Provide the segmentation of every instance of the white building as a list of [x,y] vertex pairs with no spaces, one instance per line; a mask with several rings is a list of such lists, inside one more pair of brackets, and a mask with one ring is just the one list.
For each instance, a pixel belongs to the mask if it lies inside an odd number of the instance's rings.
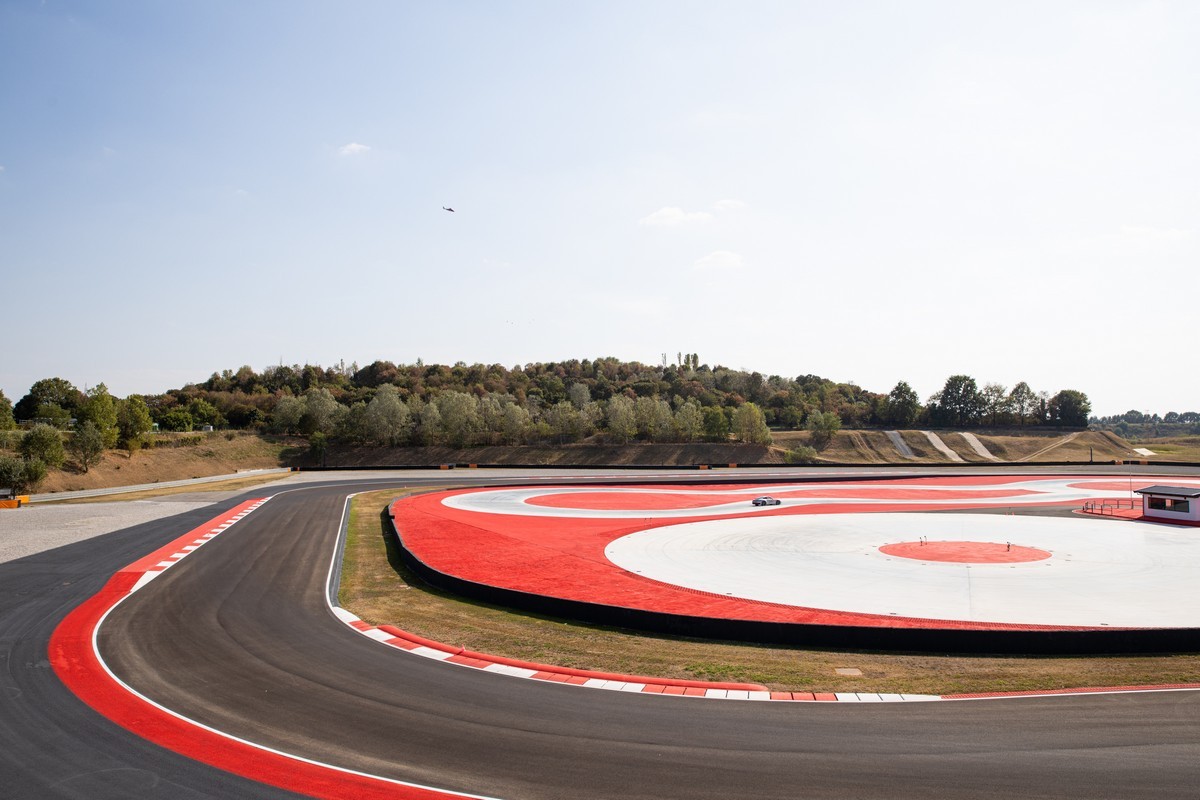
[[1143,517],[1158,520],[1195,525],[1200,525],[1200,488],[1180,487],[1156,485],[1136,490],[1142,497],[1143,509]]

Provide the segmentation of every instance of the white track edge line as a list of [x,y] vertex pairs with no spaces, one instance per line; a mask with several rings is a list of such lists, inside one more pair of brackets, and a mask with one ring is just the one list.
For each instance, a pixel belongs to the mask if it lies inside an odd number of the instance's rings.
[[[133,595],[130,591],[108,608],[93,628],[91,645],[93,652],[101,666],[113,681],[131,695],[154,708],[190,725],[226,739],[267,753],[348,775],[376,780],[390,784],[477,800],[500,800],[492,797],[459,793],[434,787],[376,775],[318,761],[269,747],[214,728],[164,706],[134,689],[119,678],[111,669],[101,655],[98,643],[99,632],[104,622],[113,611]],[[238,774],[219,767],[211,767],[232,774]],[[255,783],[261,783],[251,778],[245,778]],[[275,496],[264,498],[264,503]]]

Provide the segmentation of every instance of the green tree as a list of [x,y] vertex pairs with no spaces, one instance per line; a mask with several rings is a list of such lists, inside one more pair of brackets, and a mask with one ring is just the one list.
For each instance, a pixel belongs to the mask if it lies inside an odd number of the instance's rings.
[[732,424],[734,435],[740,440],[747,443],[769,445],[771,441],[771,435],[762,411],[755,403],[747,402],[737,408],[734,413]]
[[32,418],[31,419],[44,423],[49,424],[61,430],[64,430],[70,427],[71,419],[71,412],[55,403],[46,403],[38,406]]
[[906,381],[899,381],[887,396],[886,405],[886,415],[888,423],[900,428],[907,428],[915,422],[920,412],[921,407],[918,396],[911,386]]
[[1010,409],[1009,394],[1003,386],[997,383],[987,383],[980,394],[980,404],[984,414],[989,416],[991,425],[997,425],[1002,415],[1007,415]]
[[432,402],[421,404],[419,411],[416,415],[416,434],[420,443],[427,446],[435,445],[440,443],[442,434],[441,414],[437,404]]
[[648,441],[655,442],[669,441],[674,436],[674,419],[669,405],[663,400],[653,397],[638,397],[634,404],[634,413],[639,435]]
[[584,433],[585,420],[580,410],[568,400],[557,403],[545,412],[544,419],[549,427],[551,434],[561,443],[577,441],[583,437]]
[[329,390],[324,388],[312,388],[306,392],[303,399],[304,405],[304,411],[299,423],[299,430],[306,435],[319,432],[328,436],[337,428],[340,416],[346,412],[345,407],[340,405]]
[[189,402],[187,410],[196,426],[211,425],[214,429],[226,426],[226,420],[219,410],[211,403],[201,398],[196,398]]
[[473,442],[475,435],[482,430],[482,421],[479,415],[477,398],[473,395],[456,391],[447,391],[437,396],[435,400],[440,418],[440,426],[446,442],[456,448],[461,448]]
[[730,431],[730,424],[729,419],[722,408],[710,406],[705,406],[702,411],[704,422],[704,429],[705,437],[712,441],[727,441]]
[[1048,413],[1052,424],[1069,427],[1086,427],[1091,410],[1090,401],[1085,393],[1075,390],[1061,390],[1048,401]]
[[103,434],[93,421],[87,420],[78,426],[67,445],[69,451],[84,473],[89,472],[90,468],[101,460],[105,449],[105,439]]
[[22,437],[19,447],[19,451],[25,460],[37,460],[51,467],[57,468],[61,467],[65,459],[65,452],[62,434],[56,427],[38,422]]
[[335,438],[341,441],[359,444],[367,442],[367,431],[366,419],[367,403],[363,401],[353,402],[340,418],[338,427],[335,433]]
[[302,399],[291,395],[283,395],[276,403],[271,415],[270,427],[273,432],[287,434],[294,434],[299,432],[301,420],[305,412],[305,404]]
[[812,447],[818,451],[824,450],[832,441],[841,426],[841,419],[836,413],[815,411],[810,414],[805,427],[809,431]]
[[704,417],[699,402],[692,398],[678,406],[674,418],[674,425],[677,437],[681,442],[693,442],[702,434],[704,427]]
[[572,383],[568,390],[568,399],[576,408],[581,410],[592,400],[591,393],[587,386],[582,383]]
[[506,444],[515,445],[524,442],[531,426],[531,417],[526,409],[514,403],[510,403],[504,406],[502,414],[501,433]]
[[77,427],[89,421],[94,425],[101,436],[105,448],[111,448],[116,446],[119,436],[117,425],[117,403],[108,391],[104,383],[100,384],[88,391],[85,399],[77,410]]
[[947,380],[938,397],[938,406],[942,416],[941,422],[959,427],[976,424],[982,414],[983,402],[975,380],[968,375],[952,375]]
[[13,410],[13,406],[11,402],[0,389],[0,431],[14,430],[16,426]]
[[14,412],[17,420],[28,420],[36,418],[37,409],[42,406],[55,405],[67,412],[67,417],[70,418],[83,400],[83,395],[74,385],[64,379],[55,377],[43,379],[34,383],[29,392],[16,405]]
[[159,423],[161,429],[166,431],[181,432],[191,432],[194,428],[194,420],[189,412],[180,408],[174,408],[161,416]]
[[1016,384],[1009,393],[1008,402],[1011,411],[1018,416],[1019,425],[1024,426],[1028,417],[1033,413],[1036,407],[1037,396],[1027,383],[1023,381]]
[[145,435],[152,430],[153,421],[148,407],[144,399],[138,395],[132,395],[117,404],[117,424],[119,436],[119,444],[132,453],[140,449]]
[[623,395],[615,395],[608,400],[606,411],[606,420],[608,433],[619,443],[623,444],[633,439],[637,433],[637,421],[634,408],[634,402]]
[[365,418],[365,435],[368,440],[390,447],[395,447],[407,442],[413,424],[408,407],[400,400],[396,387],[388,382],[379,385],[371,401],[367,404]]

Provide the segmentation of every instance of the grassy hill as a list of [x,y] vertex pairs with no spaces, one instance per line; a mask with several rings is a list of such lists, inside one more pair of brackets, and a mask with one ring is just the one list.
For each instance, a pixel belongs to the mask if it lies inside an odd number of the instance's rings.
[[[357,467],[458,464],[572,465],[602,467],[723,465],[728,464],[788,464],[788,450],[810,443],[807,431],[776,432],[771,447],[740,444],[573,444],[556,446],[483,447],[456,449],[441,447],[405,448],[355,448],[331,445],[325,458],[328,466]],[[121,451],[109,451],[101,463],[85,474],[69,469],[52,471],[37,491],[54,492],[159,482],[232,473],[239,470],[313,465],[305,440],[268,438],[248,433],[218,432],[199,434],[158,434],[155,445],[132,455]],[[1180,437],[1131,444],[1110,432],[982,431],[973,433],[985,450],[1001,462],[1101,462],[1148,458],[1133,451],[1134,445],[1155,451],[1151,459],[1200,462],[1200,436]],[[884,430],[842,430],[818,456],[816,464],[954,464],[954,460],[936,448],[924,431],[898,431],[914,457],[905,457]],[[985,463],[991,460],[979,454],[961,432],[937,431],[940,442],[964,462]]]

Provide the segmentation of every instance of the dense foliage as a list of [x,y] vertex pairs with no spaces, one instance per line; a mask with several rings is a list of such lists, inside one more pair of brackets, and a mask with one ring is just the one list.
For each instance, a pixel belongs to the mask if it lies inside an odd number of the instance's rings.
[[[885,394],[811,375],[789,378],[702,364],[696,354],[680,354],[674,364],[649,365],[606,358],[520,365],[508,368],[498,364],[404,365],[380,360],[366,366],[278,365],[257,371],[248,366],[213,374],[208,380],[153,396],[112,397],[103,384],[84,392],[62,378],[41,379],[12,409],[16,422],[62,430],[87,428],[87,443],[68,448],[86,470],[97,435],[106,447],[136,449],[150,430],[241,429],[308,436],[315,453],[332,443],[389,446],[564,443],[591,440],[617,443],[719,441],[770,442],[772,429],[807,429],[819,450],[842,428],[880,427],[1087,426],[1091,404],[1080,391],[1034,392],[1024,381],[1009,389],[991,382],[980,388],[972,376],[954,375],[923,405],[909,384],[902,381]],[[7,401],[0,395],[0,428],[7,423]]]
[[1130,409],[1125,414],[1096,418],[1091,421],[1099,429],[1111,430],[1124,437],[1133,439],[1183,435],[1200,435],[1200,411],[1180,412],[1170,411],[1163,415]]

